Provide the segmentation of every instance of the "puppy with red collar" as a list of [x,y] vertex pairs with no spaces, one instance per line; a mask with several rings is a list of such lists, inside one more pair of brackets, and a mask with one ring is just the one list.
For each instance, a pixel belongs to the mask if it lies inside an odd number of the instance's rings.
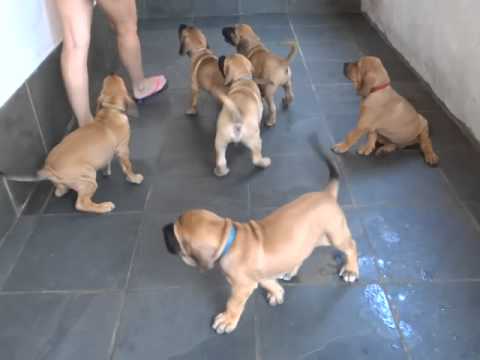
[[168,224],[163,229],[165,243],[169,252],[180,256],[186,264],[208,270],[218,263],[231,286],[232,291],[224,312],[216,315],[213,326],[217,333],[230,333],[235,329],[249,297],[259,285],[267,290],[267,300],[271,306],[284,303],[284,289],[277,280],[282,279],[287,280],[295,276],[305,259],[319,246],[334,246],[345,253],[346,261],[339,273],[345,282],[354,282],[359,276],[356,244],[352,237],[346,218],[337,201],[339,184],[339,175],[334,165],[327,158],[327,162],[330,172],[330,181],[323,191],[308,193],[285,205],[261,220],[242,223],[221,217],[210,211],[201,209],[187,211],[178,218],[175,223]]
[[419,144],[426,163],[432,166],[437,165],[439,161],[438,155],[434,152],[429,134],[428,122],[422,115],[418,113],[410,103],[392,88],[388,74],[380,59],[376,57],[367,56],[360,58],[356,63],[344,63],[344,74],[353,84],[358,93],[362,98],[360,108],[360,113],[357,127],[348,134],[343,142],[336,144],[333,149],[336,153],[344,153],[364,135],[368,136],[367,143],[359,148],[358,153],[367,156],[375,150],[377,142],[383,145],[374,151],[377,155],[391,152],[410,145]]

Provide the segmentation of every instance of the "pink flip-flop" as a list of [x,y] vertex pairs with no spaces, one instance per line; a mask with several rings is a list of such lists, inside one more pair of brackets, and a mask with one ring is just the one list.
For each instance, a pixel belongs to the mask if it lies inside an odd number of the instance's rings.
[[155,77],[155,86],[152,92],[149,94],[141,98],[138,98],[134,97],[135,102],[139,103],[143,103],[146,99],[150,98],[160,93],[168,87],[168,83],[166,78],[162,75]]

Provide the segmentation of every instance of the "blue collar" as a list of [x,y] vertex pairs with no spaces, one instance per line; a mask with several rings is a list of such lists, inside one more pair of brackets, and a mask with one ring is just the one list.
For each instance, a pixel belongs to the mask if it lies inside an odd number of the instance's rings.
[[233,244],[236,238],[237,233],[237,229],[235,225],[233,224],[232,224],[228,239],[220,257],[222,257],[227,254],[228,250],[229,251]]

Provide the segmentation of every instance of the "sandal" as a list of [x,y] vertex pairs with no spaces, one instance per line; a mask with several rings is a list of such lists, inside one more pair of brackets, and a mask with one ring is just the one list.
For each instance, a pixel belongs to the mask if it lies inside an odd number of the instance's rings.
[[135,102],[140,104],[144,102],[145,100],[154,96],[160,93],[168,87],[167,79],[162,75],[155,77],[156,79],[154,90],[149,94],[141,98],[138,98],[134,97]]

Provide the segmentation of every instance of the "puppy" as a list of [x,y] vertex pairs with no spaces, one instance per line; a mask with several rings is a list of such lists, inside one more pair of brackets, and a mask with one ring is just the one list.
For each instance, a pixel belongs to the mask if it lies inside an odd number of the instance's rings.
[[262,141],[260,135],[260,126],[263,110],[263,106],[259,89],[256,82],[252,80],[252,74],[253,70],[252,65],[248,59],[242,55],[235,54],[228,57],[222,56],[219,60],[219,67],[225,79],[225,85],[229,86],[229,90],[226,95],[221,92],[216,92],[216,96],[222,101],[223,107],[218,116],[216,136],[215,140],[216,160],[216,166],[214,172],[217,176],[224,176],[228,174],[229,170],[226,159],[226,151],[229,144],[233,142],[237,143],[241,142],[251,150],[253,164],[258,167],[267,168],[271,163],[270,158],[262,157]]
[[433,166],[438,164],[439,158],[433,149],[429,134],[429,130],[427,120],[415,110],[411,104],[394,90],[390,84],[390,78],[380,59],[376,57],[367,56],[360,58],[356,63],[344,63],[344,74],[353,84],[358,94],[361,98],[360,113],[357,127],[348,134],[344,141],[335,145],[333,150],[338,153],[344,153],[364,135],[368,135],[367,143],[359,148],[358,153],[366,156],[372,153],[375,149],[377,142],[383,145],[375,151],[375,155],[390,153],[397,149],[416,144],[420,144],[426,163]]
[[186,264],[208,270],[219,264],[232,288],[231,295],[226,305],[226,310],[215,317],[213,327],[217,333],[230,333],[235,329],[243,311],[246,302],[258,285],[267,290],[267,299],[270,305],[282,304],[284,300],[284,290],[276,279],[289,279],[296,275],[303,262],[318,246],[335,246],[346,254],[346,261],[339,273],[345,282],[353,282],[359,277],[356,244],[353,239],[344,214],[337,201],[339,184],[339,175],[334,165],[327,158],[327,162],[330,172],[330,181],[322,192],[308,193],[285,205],[259,221],[251,220],[247,223],[239,223],[227,218],[223,218],[207,210],[191,210],[184,213],[173,223],[164,226],[163,231],[166,247],[170,253],[179,255]]
[[191,83],[192,95],[191,106],[185,113],[189,115],[197,115],[198,96],[201,88],[211,94],[222,93],[226,93],[227,89],[224,85],[224,79],[218,67],[218,59],[209,48],[207,40],[202,31],[196,27],[181,24],[178,29],[178,34],[180,43],[179,54],[191,57]]
[[274,96],[279,86],[283,87],[285,94],[282,102],[285,109],[292,103],[294,96],[292,86],[292,73],[289,64],[298,51],[298,45],[294,42],[289,43],[291,48],[287,58],[283,58],[274,54],[262,44],[260,39],[249,25],[243,24],[238,24],[233,27],[226,27],[222,29],[222,33],[226,42],[236,47],[238,53],[242,54],[248,58],[252,63],[254,68],[254,77],[271,81],[268,85],[262,86],[262,93],[266,100],[268,106],[269,112],[268,118],[266,122],[266,126],[274,126],[276,122],[276,106],[274,100]]
[[97,111],[94,121],[68,134],[59,144],[54,147],[48,155],[43,168],[38,171],[37,177],[31,178],[10,176],[6,176],[7,179],[15,181],[33,181],[50,180],[55,186],[55,195],[61,198],[70,188],[78,193],[75,208],[80,211],[95,213],[106,213],[114,210],[114,204],[110,202],[96,203],[91,200],[97,190],[96,172],[110,163],[114,155],[118,156],[127,180],[132,183],[139,184],[143,182],[143,175],[133,173],[132,165],[129,159],[129,146],[130,132],[129,121],[126,113],[128,105],[134,104],[121,77],[111,74],[104,79],[101,93],[97,101]]

